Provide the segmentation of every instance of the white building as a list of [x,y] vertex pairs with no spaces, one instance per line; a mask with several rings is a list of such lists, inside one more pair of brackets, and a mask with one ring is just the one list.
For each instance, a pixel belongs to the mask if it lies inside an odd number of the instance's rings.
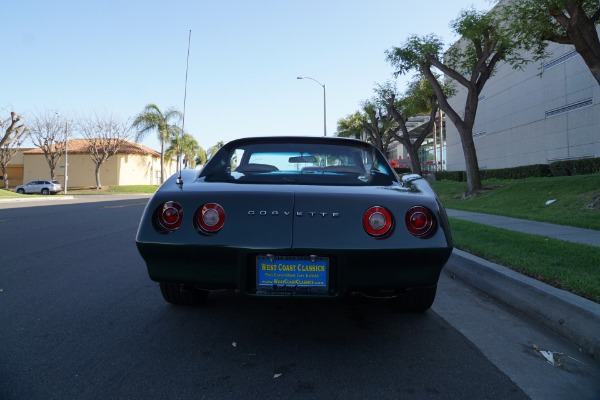
[[[536,164],[548,164],[554,161],[592,157],[600,157],[600,87],[578,53],[570,46],[551,43],[548,49],[552,55],[542,63],[530,63],[522,70],[513,69],[509,64],[499,64],[496,72],[487,83],[481,94],[473,133],[480,169],[494,169]],[[459,134],[454,125],[447,120],[447,170],[465,170],[465,163]],[[456,85],[459,92],[449,100],[452,107],[460,113],[464,108],[466,92],[460,85]]]

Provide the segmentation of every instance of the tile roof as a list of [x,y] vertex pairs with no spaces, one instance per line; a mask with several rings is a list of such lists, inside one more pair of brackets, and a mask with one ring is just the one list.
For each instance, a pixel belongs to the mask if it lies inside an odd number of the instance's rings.
[[[160,152],[159,152],[141,144],[129,141],[125,141],[123,145],[120,148],[117,154],[151,155],[156,157],[160,157]],[[68,154],[89,154],[88,147],[89,140],[85,139],[73,139],[67,141],[68,147]],[[23,154],[43,154],[43,151],[39,148],[35,148],[23,152]]]

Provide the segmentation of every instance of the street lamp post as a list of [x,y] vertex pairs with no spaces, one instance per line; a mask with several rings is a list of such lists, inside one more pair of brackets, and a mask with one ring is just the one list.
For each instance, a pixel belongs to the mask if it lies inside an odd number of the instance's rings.
[[308,79],[313,81],[319,84],[323,89],[323,106],[324,112],[323,110],[324,128],[324,136],[327,136],[326,117],[326,88],[324,84],[313,78],[309,77],[297,77],[297,79]]
[[68,122],[67,118],[60,114],[61,113],[56,112],[56,115],[63,117],[65,120],[65,163],[64,168],[65,172],[64,187],[64,194],[68,194]]

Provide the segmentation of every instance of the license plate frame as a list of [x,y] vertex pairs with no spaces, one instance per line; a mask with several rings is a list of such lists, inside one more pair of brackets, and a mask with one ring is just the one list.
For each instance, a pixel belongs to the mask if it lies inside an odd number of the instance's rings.
[[256,289],[257,293],[272,295],[298,294],[315,295],[326,295],[329,290],[329,281],[330,265],[328,257],[303,256],[280,256],[260,255],[256,257]]

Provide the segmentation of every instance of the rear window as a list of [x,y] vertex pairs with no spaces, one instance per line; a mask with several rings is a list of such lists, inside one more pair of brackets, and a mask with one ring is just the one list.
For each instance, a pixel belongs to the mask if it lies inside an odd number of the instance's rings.
[[258,143],[244,144],[221,149],[200,176],[205,176],[207,181],[223,181],[241,183],[308,184],[321,185],[391,185],[395,180],[395,176],[382,155],[370,146],[338,144],[314,143],[285,143]]

